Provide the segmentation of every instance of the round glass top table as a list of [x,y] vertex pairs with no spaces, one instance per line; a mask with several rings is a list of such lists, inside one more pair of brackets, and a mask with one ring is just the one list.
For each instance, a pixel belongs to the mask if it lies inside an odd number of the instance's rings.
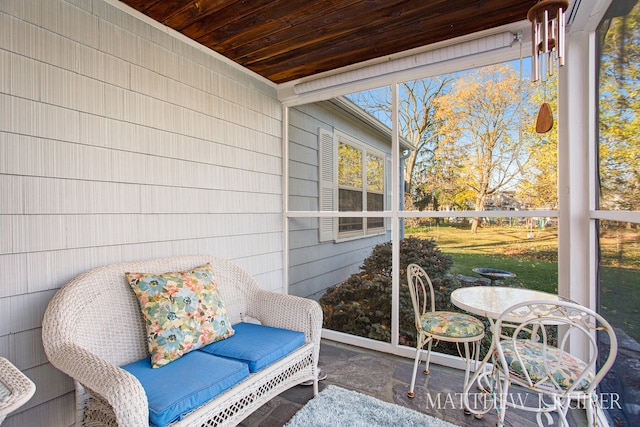
[[[477,383],[479,389],[488,392],[491,387],[489,379],[491,375],[491,370],[485,371],[485,367],[491,358],[496,344],[496,336],[493,330],[495,321],[509,308],[518,303],[548,301],[555,301],[564,300],[564,298],[549,293],[521,288],[485,286],[474,286],[455,289],[451,295],[451,302],[458,307],[473,314],[487,318],[490,323],[492,335],[492,341],[485,357],[476,369],[471,379],[464,388],[463,397],[465,412],[471,414],[478,418],[482,418],[483,414],[492,409],[493,405],[483,405],[479,408],[470,404],[470,391],[472,384]],[[505,321],[514,324],[519,324],[522,320],[516,312],[504,317]]]
[[[508,308],[516,304],[524,302],[545,300],[548,301],[556,301],[563,299],[557,295],[544,292],[521,288],[475,286],[471,287],[459,288],[453,291],[451,295],[451,302],[458,307],[473,314],[488,318],[490,320],[495,320]],[[515,316],[505,318],[508,322],[519,323],[519,319]]]

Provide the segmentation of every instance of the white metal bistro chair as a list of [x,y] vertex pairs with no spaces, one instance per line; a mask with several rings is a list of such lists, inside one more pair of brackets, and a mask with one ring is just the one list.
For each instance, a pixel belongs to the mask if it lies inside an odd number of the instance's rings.
[[[611,326],[602,316],[583,306],[567,301],[534,301],[514,305],[503,312],[495,324],[496,346],[494,353],[495,369],[495,384],[494,397],[499,419],[499,425],[503,427],[507,406],[535,412],[538,424],[542,426],[543,413],[548,423],[552,422],[551,412],[558,412],[559,425],[568,426],[567,413],[572,401],[585,405],[589,425],[596,426],[594,399],[596,387],[612,366],[617,353],[617,339]],[[589,347],[589,356],[583,360],[571,354],[568,349],[569,337],[580,335]],[[534,405],[527,404],[521,400],[510,398],[509,392],[511,385],[518,385],[539,396]],[[609,335],[610,346],[607,354],[599,355],[596,333],[605,333]],[[556,327],[561,335],[556,345],[549,344],[550,326]]]
[[[464,348],[464,355],[460,354],[464,359],[466,364],[465,373],[465,387],[468,381],[471,364],[474,357],[476,367],[479,359],[480,342],[484,336],[484,324],[476,318],[468,314],[444,311],[436,311],[433,285],[427,273],[417,264],[410,264],[407,268],[407,275],[409,288],[415,316],[415,323],[417,331],[416,342],[416,353],[412,377],[408,397],[413,399],[416,376],[423,347],[427,344],[427,354],[424,373],[429,375],[429,365],[433,340],[457,343],[459,352],[461,344]],[[473,345],[473,351],[469,347]]]

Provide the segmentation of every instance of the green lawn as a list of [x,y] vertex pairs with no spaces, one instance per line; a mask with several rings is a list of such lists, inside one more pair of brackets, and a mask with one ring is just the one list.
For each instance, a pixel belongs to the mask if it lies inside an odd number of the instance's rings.
[[516,274],[516,277],[508,280],[525,288],[557,293],[557,234],[555,229],[536,231],[531,238],[527,227],[493,227],[479,228],[477,235],[471,234],[468,227],[442,225],[406,230],[406,235],[435,240],[442,252],[452,257],[454,262],[452,273],[476,277],[481,277],[471,270],[476,267],[486,267],[509,271]]
[[[476,267],[487,267],[510,271],[517,275],[510,282],[526,288],[556,293],[558,286],[557,261],[557,229],[553,228],[531,230],[521,226],[491,226],[478,228],[478,234],[472,234],[468,225],[445,225],[408,228],[404,231],[407,236],[434,239],[442,252],[452,257],[454,264],[452,273],[480,277],[471,270]],[[640,235],[636,233],[630,237],[630,230],[625,230],[626,241],[621,251],[620,233],[614,232],[603,233],[601,241],[602,258],[605,265],[601,270],[601,283],[600,302],[602,314],[615,326],[623,329],[631,336],[640,342],[640,267]]]

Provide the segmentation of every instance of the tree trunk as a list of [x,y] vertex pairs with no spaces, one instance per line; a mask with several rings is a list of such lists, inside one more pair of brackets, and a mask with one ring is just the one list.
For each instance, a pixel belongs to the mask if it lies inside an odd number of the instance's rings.
[[[475,210],[478,211],[483,210],[484,206],[484,201],[485,197],[484,196],[480,196],[476,198],[475,206]],[[479,224],[479,217],[474,217],[472,221],[471,232],[471,233],[476,235]]]
[[478,217],[474,217],[472,221],[471,232],[471,233],[476,235],[479,222],[479,218]]

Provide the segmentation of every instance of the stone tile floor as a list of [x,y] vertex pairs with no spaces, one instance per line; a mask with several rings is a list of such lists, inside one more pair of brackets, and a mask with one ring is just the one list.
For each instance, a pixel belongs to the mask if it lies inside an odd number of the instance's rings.
[[[463,427],[495,427],[497,418],[493,410],[479,420],[469,415],[465,415],[460,404],[460,396],[464,375],[463,371],[432,364],[430,367],[431,373],[425,377],[419,367],[414,399],[408,399],[407,394],[412,372],[413,361],[404,358],[323,340],[321,345],[319,365],[323,372],[327,373],[327,379],[320,383],[320,391],[330,384],[357,391],[431,415]],[[248,427],[282,427],[313,395],[311,386],[296,386],[271,400],[242,422],[239,426]],[[506,416],[506,426],[522,427],[537,426],[534,414],[510,409]],[[587,425],[583,410],[570,410],[570,422],[572,426],[581,427]]]

